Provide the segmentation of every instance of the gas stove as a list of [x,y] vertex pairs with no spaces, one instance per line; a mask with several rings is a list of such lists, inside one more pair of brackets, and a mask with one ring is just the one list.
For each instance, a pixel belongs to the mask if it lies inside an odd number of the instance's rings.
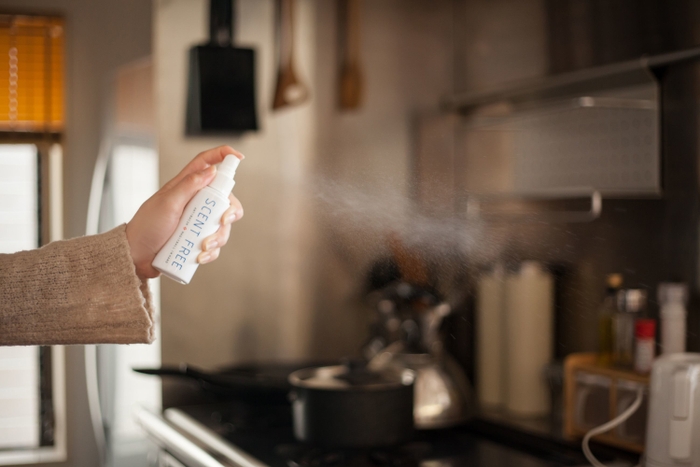
[[580,453],[541,453],[537,455],[488,439],[468,427],[461,427],[444,430],[419,431],[412,440],[404,445],[364,450],[323,448],[302,444],[295,440],[292,431],[292,417],[289,405],[277,404],[256,404],[237,401],[170,408],[159,414],[143,412],[139,415],[140,422],[159,449],[159,466],[196,467],[343,467],[390,467],[482,466],[486,467],[513,466],[544,467],[585,464]]

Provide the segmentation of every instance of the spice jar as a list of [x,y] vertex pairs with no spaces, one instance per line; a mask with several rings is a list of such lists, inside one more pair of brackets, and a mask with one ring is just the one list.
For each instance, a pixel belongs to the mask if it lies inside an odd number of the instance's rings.
[[644,374],[651,372],[653,362],[656,354],[656,345],[655,341],[656,329],[656,321],[653,319],[637,319],[635,326],[635,355],[634,368],[636,372]]

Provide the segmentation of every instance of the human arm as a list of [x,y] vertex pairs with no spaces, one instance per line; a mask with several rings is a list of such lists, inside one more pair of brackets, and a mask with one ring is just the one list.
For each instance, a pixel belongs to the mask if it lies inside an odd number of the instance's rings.
[[[200,154],[176,177],[143,204],[130,223],[103,234],[52,243],[40,249],[0,256],[0,345],[35,345],[109,343],[151,343],[154,337],[153,307],[147,279],[158,274],[150,265],[156,253],[172,234],[187,202],[200,189],[211,181],[216,171],[211,167],[230,153],[242,156],[229,147],[224,146]],[[229,237],[231,222],[242,217],[243,211],[237,199],[231,196],[231,206],[222,217],[222,229],[206,239],[200,263],[213,261]]]

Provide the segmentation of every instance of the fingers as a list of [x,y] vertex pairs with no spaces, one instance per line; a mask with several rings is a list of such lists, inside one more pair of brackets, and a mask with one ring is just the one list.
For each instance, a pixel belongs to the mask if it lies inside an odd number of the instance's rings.
[[209,166],[218,164],[223,161],[226,155],[233,154],[243,160],[244,155],[227,145],[217,147],[200,153],[191,161],[187,164],[177,176],[164,185],[164,189],[169,189],[173,186],[177,185],[183,179],[189,175],[203,170],[209,167]]
[[239,200],[235,196],[230,195],[231,206],[223,213],[221,221],[221,226],[216,233],[206,238],[202,243],[202,252],[198,257],[198,263],[203,264],[213,261],[219,257],[220,249],[227,243],[230,236],[231,228],[232,223],[243,217],[243,209]]
[[215,260],[219,257],[220,252],[220,248],[216,248],[210,251],[205,251],[199,254],[198,259],[197,259],[199,264],[205,264],[211,262]]
[[216,233],[205,239],[202,243],[202,251],[197,258],[198,264],[205,264],[216,260],[220,254],[220,250],[227,242],[230,235],[231,225],[228,224],[221,227]]
[[230,236],[231,227],[230,223],[221,227],[217,232],[210,236],[205,239],[202,243],[202,250],[206,252],[211,251],[215,249],[223,247],[227,242]]
[[230,224],[242,218],[244,213],[243,208],[239,200],[231,193],[229,196],[230,203],[230,207],[226,210],[222,216],[221,223],[223,225]]
[[185,206],[194,196],[198,191],[210,183],[214,178],[216,173],[216,169],[213,165],[205,170],[189,174],[181,180],[168,191],[166,196],[172,204],[172,208],[177,212],[181,212]]

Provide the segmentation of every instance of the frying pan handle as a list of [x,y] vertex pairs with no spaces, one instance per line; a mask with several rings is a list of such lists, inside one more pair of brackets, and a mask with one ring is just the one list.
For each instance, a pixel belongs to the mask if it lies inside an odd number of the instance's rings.
[[132,370],[135,372],[148,375],[163,376],[173,376],[188,377],[194,379],[206,379],[207,375],[200,371],[186,365],[182,365],[180,366],[166,366],[159,368],[152,369],[146,368],[133,368]]

